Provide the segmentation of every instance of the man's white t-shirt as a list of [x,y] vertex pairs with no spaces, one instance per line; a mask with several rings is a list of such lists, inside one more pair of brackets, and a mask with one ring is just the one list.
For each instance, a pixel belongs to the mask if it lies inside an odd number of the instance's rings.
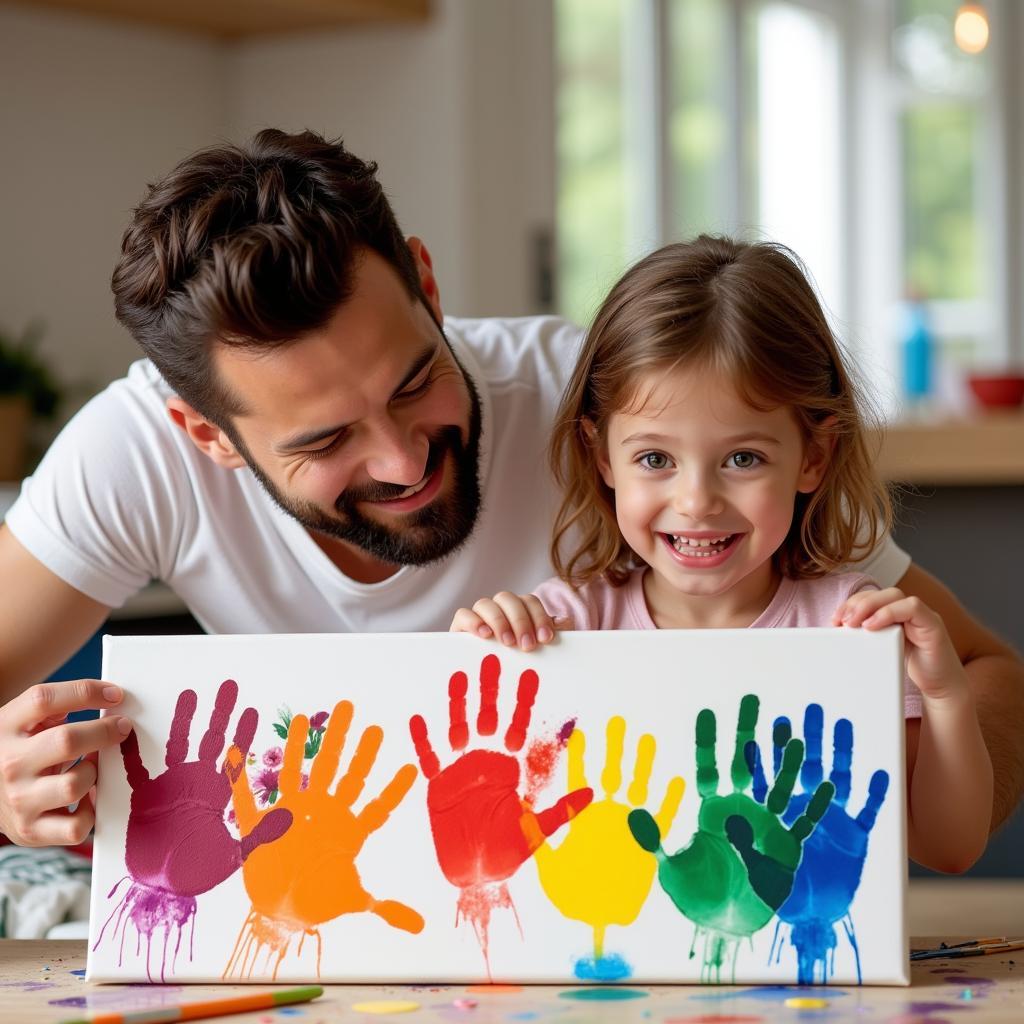
[[[67,583],[101,603],[117,608],[152,579],[162,580],[179,595],[205,630],[212,633],[372,632],[447,630],[455,609],[503,589],[526,593],[554,573],[547,553],[557,498],[547,463],[547,445],[555,412],[582,339],[577,327],[554,317],[445,321],[445,332],[454,352],[478,388],[482,405],[480,480],[484,502],[475,529],[464,546],[443,561],[428,566],[404,567],[384,582],[366,585],[347,578],[330,560],[301,525],[277,507],[248,469],[224,470],[200,452],[171,420],[164,404],[172,392],[146,359],[90,401],[60,434],[6,516],[7,526],[32,555]],[[904,574],[910,560],[888,537],[859,568],[887,587]]]

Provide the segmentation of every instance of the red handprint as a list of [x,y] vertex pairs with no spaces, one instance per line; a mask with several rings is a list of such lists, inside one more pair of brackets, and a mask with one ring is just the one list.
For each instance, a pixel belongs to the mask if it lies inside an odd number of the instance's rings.
[[[589,804],[594,794],[590,788],[576,789],[545,810],[536,812],[532,802],[555,768],[551,741],[533,743],[525,758],[528,780],[526,793],[519,795],[523,764],[516,756],[524,746],[539,682],[535,671],[527,670],[520,675],[515,712],[503,739],[506,753],[484,749],[468,750],[443,770],[429,740],[426,723],[419,714],[410,718],[410,731],[423,774],[428,779],[427,806],[439,864],[446,878],[460,889],[457,917],[470,920],[481,944],[489,976],[488,929],[491,909],[500,905],[515,910],[505,883],[544,841]],[[480,737],[493,736],[498,728],[497,700],[501,667],[497,656],[487,655],[480,667],[480,706],[475,729]],[[466,715],[467,675],[456,671],[449,680],[449,743],[453,751],[464,751],[470,740]],[[558,746],[563,746],[572,728],[559,731]]]

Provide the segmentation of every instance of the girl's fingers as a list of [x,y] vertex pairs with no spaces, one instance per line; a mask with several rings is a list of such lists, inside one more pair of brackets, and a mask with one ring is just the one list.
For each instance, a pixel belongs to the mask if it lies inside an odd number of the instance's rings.
[[904,599],[905,595],[897,588],[888,588],[884,590],[863,591],[853,595],[838,609],[833,617],[833,624],[855,627],[862,625],[866,619],[883,607],[896,601]]
[[490,630],[493,637],[506,646],[515,647],[517,642],[517,637],[503,610],[494,599],[484,598],[474,603],[473,610]]
[[491,629],[479,615],[471,609],[461,608],[455,613],[449,632],[464,632],[473,634],[485,639],[489,639],[494,635]]
[[925,629],[930,629],[942,625],[939,616],[914,596],[895,601],[880,608],[865,618],[862,624],[867,629],[878,629],[895,624],[905,624]]
[[485,639],[496,638],[506,646],[513,647],[517,646],[526,651],[534,649],[538,643],[544,644],[553,641],[557,629],[568,628],[568,622],[560,626],[549,616],[541,601],[532,594],[518,595],[508,592],[500,592],[492,598],[485,598],[476,602],[471,609],[461,608],[456,612],[449,631],[471,633]]
[[[524,651],[531,651],[538,645],[538,629],[543,629],[546,638],[543,642],[549,642],[553,637],[553,624],[539,600],[532,595],[519,595],[504,591],[495,595],[494,602],[501,610],[513,634],[513,640],[510,646],[514,644]],[[508,642],[503,635],[503,642]]]
[[522,599],[531,617],[535,636],[539,643],[544,644],[551,642],[554,638],[555,632],[555,624],[538,598],[532,594],[526,594]]

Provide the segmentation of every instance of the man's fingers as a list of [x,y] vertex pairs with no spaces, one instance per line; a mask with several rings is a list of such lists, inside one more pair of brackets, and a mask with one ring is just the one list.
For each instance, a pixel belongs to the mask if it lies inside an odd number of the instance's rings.
[[107,709],[116,706],[124,698],[121,688],[111,683],[98,680],[87,679],[34,685],[9,702],[4,709],[3,717],[19,731],[28,732],[45,720],[62,719],[68,712],[92,709]]
[[95,812],[92,803],[87,799],[83,799],[75,811],[57,810],[49,812],[41,816],[15,838],[19,845],[28,846],[73,846],[84,842],[88,837],[95,823]]
[[109,715],[98,719],[59,725],[22,740],[17,766],[21,777],[40,775],[47,770],[75,760],[97,750],[120,745],[131,732],[133,725],[130,719],[117,715]]
[[33,805],[28,809],[33,818],[50,811],[66,808],[76,804],[89,794],[97,779],[96,767],[91,761],[82,760],[64,773],[44,776],[35,781],[29,789],[26,803]]

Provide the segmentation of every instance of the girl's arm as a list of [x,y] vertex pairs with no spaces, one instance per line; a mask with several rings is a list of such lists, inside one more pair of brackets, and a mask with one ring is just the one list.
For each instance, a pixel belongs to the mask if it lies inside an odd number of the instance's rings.
[[949,589],[919,566],[912,564],[896,585],[906,594],[919,597],[941,617],[968,676],[975,699],[980,724],[992,762],[994,777],[992,832],[1016,809],[1024,791],[1024,659],[969,614]]
[[864,591],[850,597],[836,613],[837,623],[874,630],[897,624],[904,628],[908,675],[922,693],[923,709],[913,762],[908,761],[908,832],[910,856],[922,865],[943,872],[963,872],[985,851],[991,817],[993,796],[992,766],[980,728],[971,687],[941,617],[917,597],[908,597],[896,587],[880,591]]

